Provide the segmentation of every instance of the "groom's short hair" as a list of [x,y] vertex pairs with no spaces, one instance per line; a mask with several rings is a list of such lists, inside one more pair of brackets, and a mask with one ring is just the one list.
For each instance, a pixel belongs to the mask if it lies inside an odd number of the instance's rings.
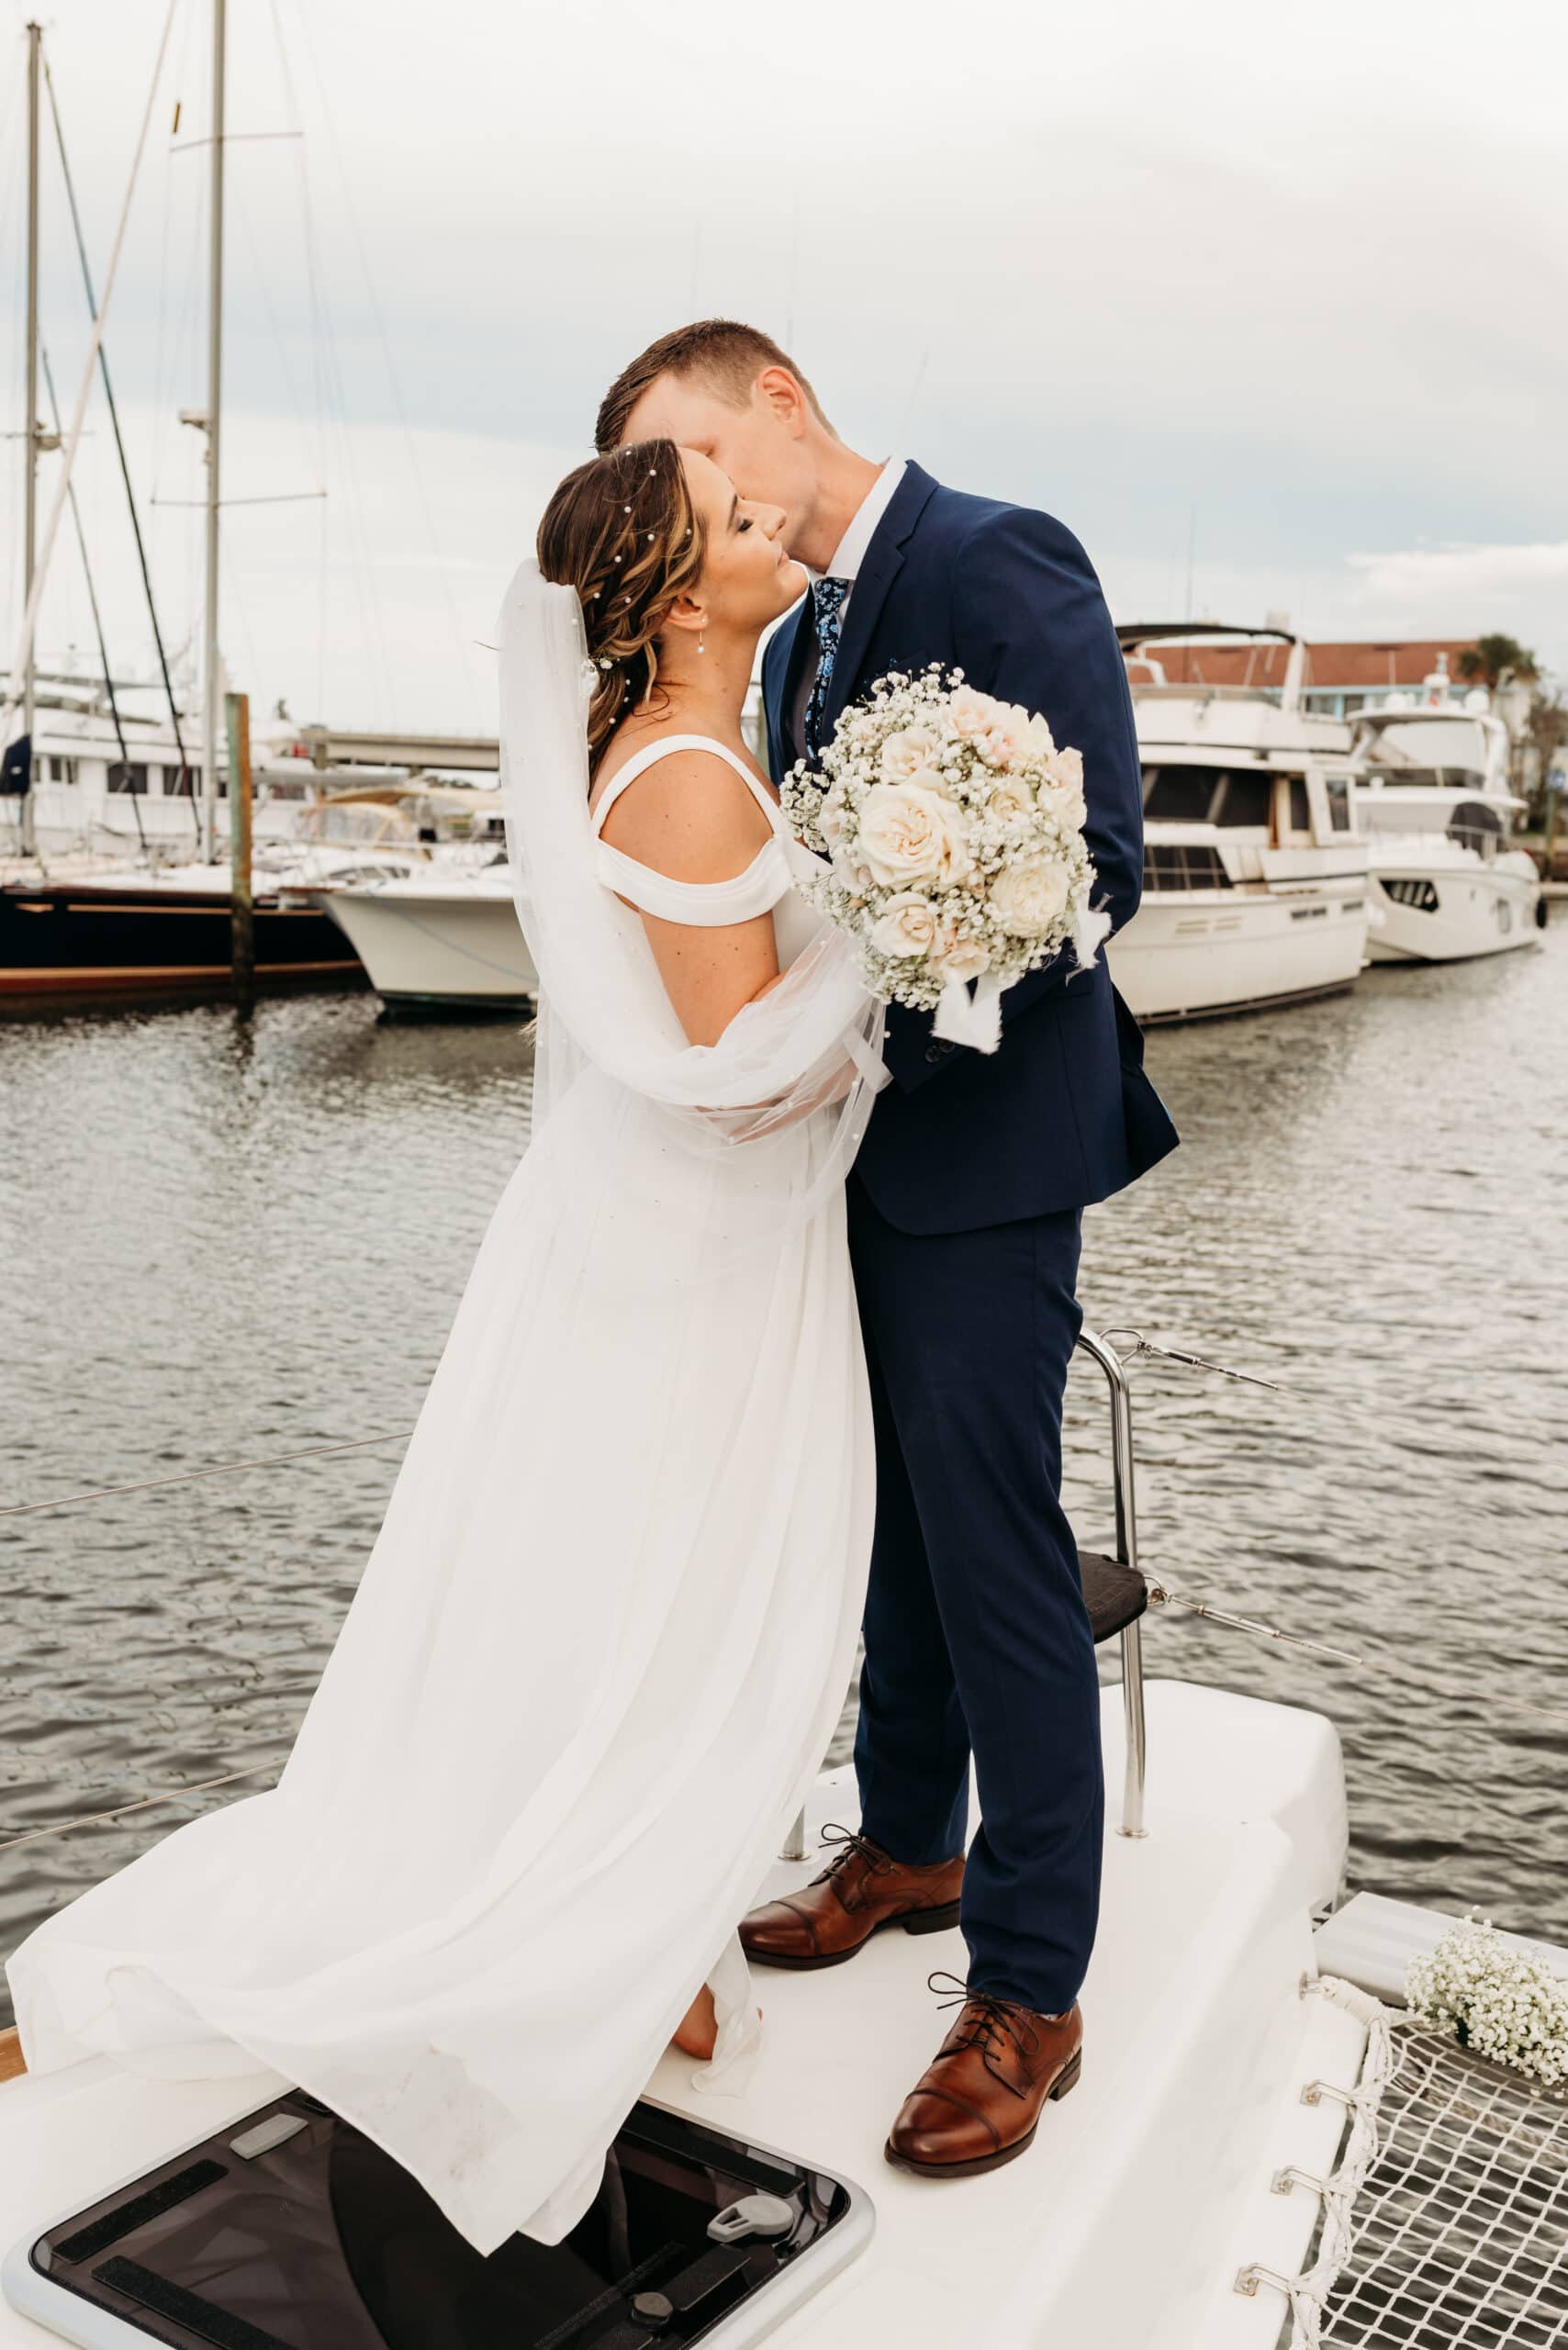
[[739,322],[718,319],[697,322],[660,337],[622,372],[604,397],[596,422],[596,449],[602,455],[622,444],[630,416],[644,393],[662,375],[696,378],[723,402],[737,408],[745,407],[757,376],[767,366],[781,366],[795,378],[822,424],[832,430],[810,382],[779,345],[762,331]]

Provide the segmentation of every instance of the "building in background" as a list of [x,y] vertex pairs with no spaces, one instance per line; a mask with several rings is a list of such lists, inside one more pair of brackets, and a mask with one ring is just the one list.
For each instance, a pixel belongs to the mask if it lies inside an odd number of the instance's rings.
[[[1301,708],[1318,715],[1347,722],[1361,711],[1406,702],[1413,709],[1462,704],[1474,693],[1481,699],[1469,706],[1495,711],[1509,731],[1513,788],[1528,799],[1538,789],[1540,760],[1529,722],[1541,691],[1537,677],[1512,681],[1495,691],[1476,686],[1460,674],[1461,655],[1477,651],[1477,638],[1329,642],[1305,643]],[[1157,663],[1166,683],[1279,697],[1293,645],[1285,640],[1205,641],[1203,622],[1193,622],[1191,639],[1160,643]],[[1128,665],[1134,683],[1152,681],[1146,661]],[[1271,613],[1269,625],[1288,628],[1286,617]]]

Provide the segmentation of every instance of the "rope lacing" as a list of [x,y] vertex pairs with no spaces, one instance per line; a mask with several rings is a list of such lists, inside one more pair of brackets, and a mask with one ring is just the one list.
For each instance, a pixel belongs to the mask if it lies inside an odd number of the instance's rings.
[[1032,2011],[1020,2003],[976,1989],[946,1970],[929,1975],[926,1985],[933,1993],[945,1992],[937,2003],[944,2009],[961,2005],[964,2010],[955,2030],[954,2049],[977,2046],[991,2076],[1016,2096],[1025,2097],[1026,2089],[1009,2080],[993,2061],[1004,2054],[1010,2041],[1027,2067],[1039,2053],[1040,2040]]

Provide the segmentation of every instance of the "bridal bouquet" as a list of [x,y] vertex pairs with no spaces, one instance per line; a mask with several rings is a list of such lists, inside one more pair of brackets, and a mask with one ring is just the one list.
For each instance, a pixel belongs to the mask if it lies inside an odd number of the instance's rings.
[[854,942],[868,988],[882,1000],[935,1012],[935,1034],[990,1053],[1000,1042],[1002,990],[1070,944],[1081,967],[1089,968],[1111,923],[1089,904],[1096,876],[1083,838],[1082,761],[1078,750],[1056,745],[1045,718],[987,696],[935,665],[917,677],[890,674],[840,716],[816,777],[801,761],[782,784],[781,802],[798,837],[829,862],[800,883],[806,897]]

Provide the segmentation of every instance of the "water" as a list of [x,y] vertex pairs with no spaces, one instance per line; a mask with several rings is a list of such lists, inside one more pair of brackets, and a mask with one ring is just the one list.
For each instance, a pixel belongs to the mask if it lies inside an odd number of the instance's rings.
[[[1352,1882],[1568,1940],[1561,1801],[1568,1730],[1503,1701],[1568,1709],[1563,1592],[1568,1328],[1568,922],[1538,951],[1448,969],[1373,971],[1350,998],[1251,1020],[1150,1035],[1148,1061],[1183,1130],[1180,1154],[1089,1220],[1081,1292],[1092,1325],[1130,1325],[1288,1384],[1281,1396],[1166,1366],[1139,1365],[1137,1395],[1145,1564],[1177,1588],[1377,1660],[1376,1671],[1327,1665],[1168,1611],[1148,1625],[1150,1670],[1325,1707],[1344,1733],[1351,1793]],[[6,1443],[0,1501],[27,1500],[387,1431],[379,1449],[0,1523],[6,1625],[0,1741],[0,1837],[114,1807],[148,1791],[268,1763],[286,1746],[342,1616],[487,1216],[528,1136],[529,1051],[513,1025],[390,1027],[354,995],[266,1002],[248,1035],[219,1007],[0,1026]],[[186,1816],[166,1807],[0,1855],[0,1947]],[[1068,1430],[1069,1502],[1086,1541],[1110,1526],[1103,1388],[1091,1369],[1074,1373]]]

